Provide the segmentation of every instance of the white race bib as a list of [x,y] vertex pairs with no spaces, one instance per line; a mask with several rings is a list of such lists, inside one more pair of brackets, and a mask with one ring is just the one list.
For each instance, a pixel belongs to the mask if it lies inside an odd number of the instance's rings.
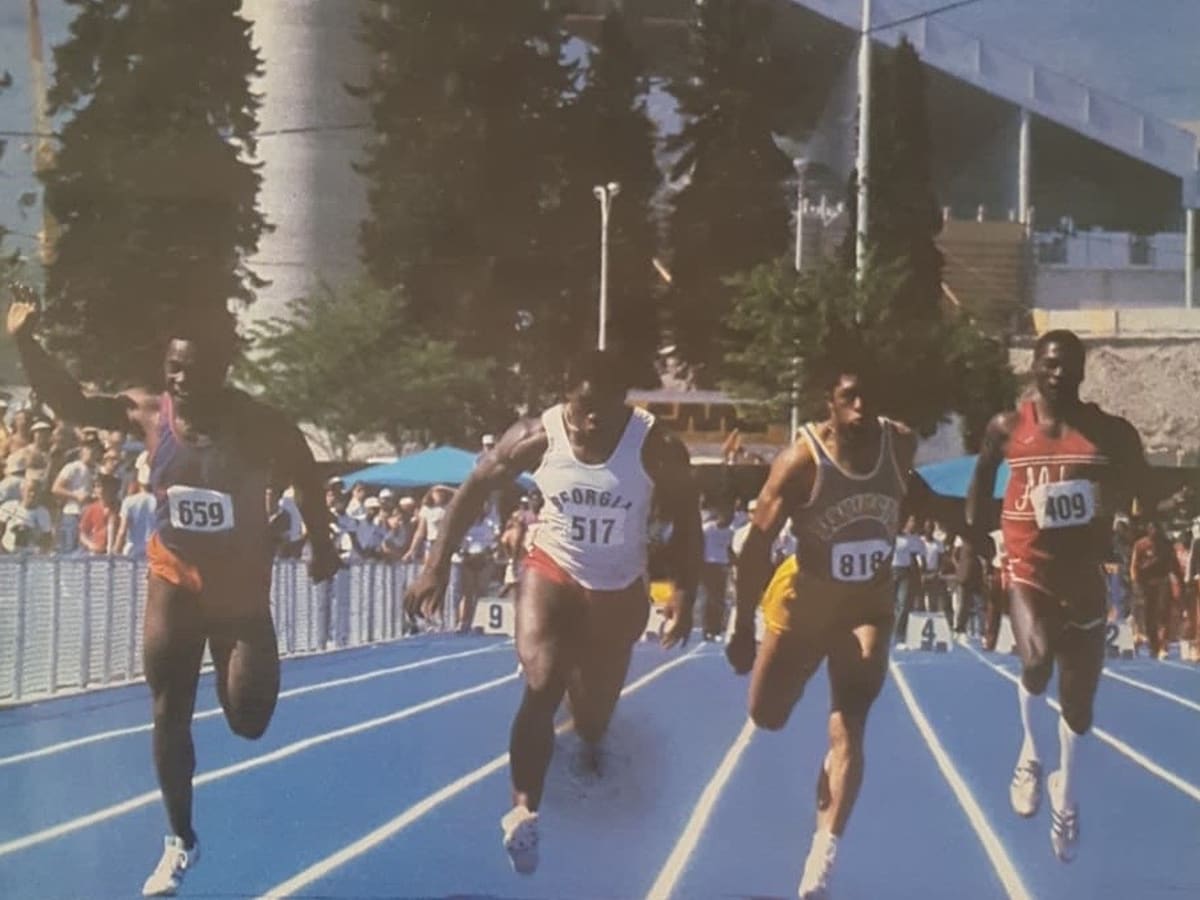
[[213,533],[231,530],[235,526],[232,499],[227,493],[205,489],[176,485],[166,489],[171,525],[176,529],[193,532]]
[[883,540],[866,540],[834,544],[832,549],[831,574],[834,580],[846,582],[866,582],[872,580],[876,574],[890,559],[893,548],[891,543]]
[[625,532],[627,513],[626,509],[610,508],[598,508],[590,511],[585,515],[574,515],[568,507],[566,520],[568,528],[567,538],[573,543],[587,546],[619,546],[625,544]]
[[1093,483],[1087,480],[1070,480],[1059,482],[1050,482],[1037,485],[1030,494],[1038,527],[1045,530],[1085,525],[1091,522],[1095,516],[1095,493]]

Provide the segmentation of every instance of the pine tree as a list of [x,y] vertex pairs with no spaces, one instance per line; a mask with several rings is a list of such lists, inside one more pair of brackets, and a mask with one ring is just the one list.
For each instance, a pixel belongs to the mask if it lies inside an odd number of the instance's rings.
[[[603,21],[597,46],[589,52],[581,90],[568,109],[563,209],[570,302],[562,304],[564,339],[577,341],[582,322],[596,322],[599,281],[599,211],[592,187],[614,181],[620,185],[620,193],[612,205],[609,226],[608,316],[607,345],[622,354],[639,384],[658,385],[653,363],[659,333],[658,280],[651,261],[658,252],[652,199],[662,180],[654,156],[655,127],[646,110],[647,81],[643,64],[628,34],[626,22],[620,12],[612,12]],[[584,334],[594,341],[595,326]]]
[[786,103],[789,79],[780,75],[770,39],[771,24],[767,5],[756,0],[708,0],[697,8],[689,76],[671,85],[687,124],[668,144],[669,151],[679,154],[672,176],[683,183],[674,199],[670,227],[674,281],[670,299],[670,325],[684,358],[701,367],[700,380],[711,384],[719,378],[722,358],[729,336],[723,325],[733,294],[725,279],[778,255],[789,243],[789,192],[784,185],[792,175],[791,161],[778,149],[773,138],[775,120]]
[[69,39],[55,50],[55,80],[50,93],[52,113],[66,118],[55,166],[44,174],[45,202],[62,229],[48,270],[46,318],[54,345],[77,363],[80,376],[111,385],[153,381],[159,377],[166,326],[180,309],[210,308],[214,316],[225,315],[230,299],[248,305],[263,282],[246,265],[267,225],[256,207],[260,176],[252,159],[258,102],[249,85],[261,66],[236,0],[67,0],[77,10]]
[[[378,57],[374,75],[362,92],[371,109],[375,132],[362,168],[368,180],[369,216],[362,229],[362,248],[367,270],[381,286],[405,286],[409,324],[437,339],[453,335],[468,358],[495,357],[503,363],[500,371],[518,376],[497,386],[500,407],[527,398],[531,386],[562,366],[556,354],[534,354],[533,345],[557,346],[547,339],[564,294],[561,236],[563,108],[572,86],[575,68],[563,58],[564,35],[551,12],[536,0],[462,0],[453,4],[424,0],[382,0],[364,28],[364,39]],[[523,337],[516,330],[519,322],[528,326]]]

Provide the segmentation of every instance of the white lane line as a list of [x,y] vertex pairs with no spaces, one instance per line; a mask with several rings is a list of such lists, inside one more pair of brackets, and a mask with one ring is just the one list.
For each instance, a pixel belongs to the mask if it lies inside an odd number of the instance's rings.
[[1200,712],[1200,703],[1195,702],[1176,694],[1118,673],[1109,669],[1104,669],[1103,674],[1108,677],[1152,694],[1174,702],[1194,711]]
[[1200,667],[1194,665],[1188,665],[1172,660],[1159,660],[1158,662],[1163,665],[1189,672],[1193,674],[1200,674]]
[[[443,662],[496,651],[512,644],[511,640],[503,644],[459,653],[443,655],[398,666],[375,670],[360,674],[285,690],[278,695],[282,699],[367,681],[425,667]],[[11,765],[48,756],[100,742],[130,735],[148,732],[153,728],[151,723],[111,730],[78,738],[0,758],[0,767]],[[193,717],[194,721],[221,715],[223,711],[219,706],[196,713]]]
[[[291,878],[267,890],[259,898],[281,898],[293,895],[350,861],[364,854],[404,829],[446,801],[508,765],[508,753],[503,753],[411,806],[399,815],[334,853],[315,863]],[[682,663],[694,658],[703,645],[698,645],[685,654],[652,670],[648,674],[626,686],[621,693],[622,698],[629,695]],[[569,721],[556,728],[556,734],[561,734],[573,728],[573,723]]]
[[892,675],[911,716],[943,775],[961,806],[1010,898],[1022,898],[1026,900],[1031,897],[1010,857],[921,709],[911,690],[900,666],[893,660],[889,664]]
[[[1200,803],[1200,788],[1160,765],[1107,731],[1093,724],[1091,731],[1095,736],[1150,772],[1193,799]],[[975,648],[967,646],[968,650],[981,662],[1015,684],[1019,681],[1018,677],[982,656]],[[1055,700],[1047,696],[1046,701],[1052,708],[1061,713],[1061,705]]]
[[[268,753],[199,775],[193,781],[194,788],[246,771],[277,762],[314,747],[385,725],[395,723],[435,708],[502,685],[517,678],[515,672],[469,688],[446,694],[390,714],[361,722],[354,725],[316,735],[284,746]],[[122,802],[19,838],[0,844],[0,856],[4,856],[116,817],[158,801],[161,793],[154,789]]]
[[647,895],[647,900],[666,900],[671,894],[684,871],[704,831],[713,808],[749,743],[755,730],[754,721],[748,720],[730,746],[712,778],[705,787],[684,829]]

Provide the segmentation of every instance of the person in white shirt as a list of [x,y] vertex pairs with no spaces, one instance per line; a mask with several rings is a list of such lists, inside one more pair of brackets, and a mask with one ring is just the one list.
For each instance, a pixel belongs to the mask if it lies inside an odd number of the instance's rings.
[[486,506],[466,533],[454,558],[460,565],[460,599],[457,612],[457,632],[466,633],[472,625],[478,600],[484,593],[491,582],[494,556],[499,535],[499,526]]
[[0,545],[6,553],[30,552],[35,550],[46,552],[53,546],[53,531],[49,511],[41,504],[42,482],[33,478],[28,478],[22,483],[20,499],[6,501],[0,505]]
[[442,524],[447,512],[447,505],[454,494],[449,488],[439,485],[428,490],[417,516],[417,526],[412,542],[404,558],[405,562],[424,559],[429,549],[440,537],[442,530]]
[[703,640],[708,641],[715,640],[723,633],[727,610],[727,595],[730,563],[732,558],[732,541],[734,533],[731,511],[721,510],[712,513],[702,524],[703,546],[703,564],[701,572],[701,587],[704,597],[702,624]]
[[620,696],[635,643],[644,635],[650,608],[646,575],[652,502],[673,523],[674,593],[661,643],[668,648],[689,638],[702,546],[699,510],[686,446],[647,411],[627,406],[628,368],[613,351],[592,350],[572,360],[564,384],[564,402],[512,426],[478,464],[458,491],[421,573],[406,596],[406,609],[432,617],[442,606],[452,555],[492,492],[510,483],[523,471],[531,472],[544,499],[534,544],[526,558],[516,598],[516,645],[526,687],[512,726],[509,753],[513,807],[500,821],[504,848],[515,871],[530,875],[538,866],[539,808],[554,746],[555,714],[568,691],[582,765],[597,771],[602,763],[599,748]]
[[894,592],[896,612],[896,640],[898,649],[906,649],[906,637],[909,614],[920,589],[920,565],[925,546],[917,532],[917,521],[913,515],[906,520],[902,531],[896,536],[892,563]]
[[53,497],[62,503],[59,525],[58,553],[73,553],[79,547],[79,521],[83,506],[90,501],[94,491],[95,464],[101,449],[99,441],[86,441],[79,446],[79,458],[64,465],[55,479],[51,491]]
[[771,558],[774,565],[778,566],[797,552],[797,541],[794,530],[792,517],[789,517],[785,522],[771,548]]
[[300,558],[307,535],[302,516],[295,498],[294,488],[288,486],[280,497],[278,504],[278,511],[288,516],[288,527],[283,536],[283,542],[280,553],[280,557],[296,559]]
[[373,559],[381,557],[384,541],[387,535],[387,527],[383,519],[381,502],[377,496],[366,497],[362,504],[363,516],[357,519],[356,532],[359,546],[362,556],[367,559]]
[[367,485],[361,482],[357,482],[352,486],[350,497],[347,503],[345,512],[352,518],[359,519],[365,517],[367,513],[365,503],[367,496]]
[[735,515],[733,536],[731,540],[731,553],[735,566],[743,546],[752,526],[751,521],[751,516],[757,507],[757,499],[751,499],[746,508],[745,521],[738,527]]
[[944,543],[933,520],[926,520],[921,538],[922,547],[921,556],[923,606],[927,612],[942,612],[947,618],[953,629],[953,618],[949,608],[945,582],[942,577],[942,568],[945,551]]
[[153,529],[157,502],[155,495],[149,490],[150,470],[147,451],[143,451],[139,456],[135,465],[135,481],[134,492],[124,497],[120,503],[119,522],[115,545],[122,555],[136,559],[145,559],[147,546]]

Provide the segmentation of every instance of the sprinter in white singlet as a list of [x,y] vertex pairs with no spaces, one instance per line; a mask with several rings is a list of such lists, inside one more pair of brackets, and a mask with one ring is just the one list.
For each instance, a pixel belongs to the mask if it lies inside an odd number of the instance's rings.
[[532,473],[545,500],[533,546],[525,558],[516,600],[516,647],[527,686],[511,730],[510,749],[513,808],[501,819],[504,846],[517,873],[530,874],[538,864],[538,811],[554,743],[554,717],[565,693],[569,695],[576,731],[584,743],[588,763],[599,769],[598,743],[605,733],[624,683],[634,643],[643,634],[650,611],[646,573],[649,516],[653,502],[673,524],[673,574],[676,587],[662,641],[667,647],[686,641],[691,630],[701,547],[699,504],[690,476],[687,448],[648,413],[625,405],[628,386],[621,361],[607,351],[591,351],[570,364],[565,385],[565,400],[538,417],[519,421],[479,462],[450,505],[441,534],[405,601],[408,612],[432,616],[441,608],[452,552],[490,494],[525,470]]

